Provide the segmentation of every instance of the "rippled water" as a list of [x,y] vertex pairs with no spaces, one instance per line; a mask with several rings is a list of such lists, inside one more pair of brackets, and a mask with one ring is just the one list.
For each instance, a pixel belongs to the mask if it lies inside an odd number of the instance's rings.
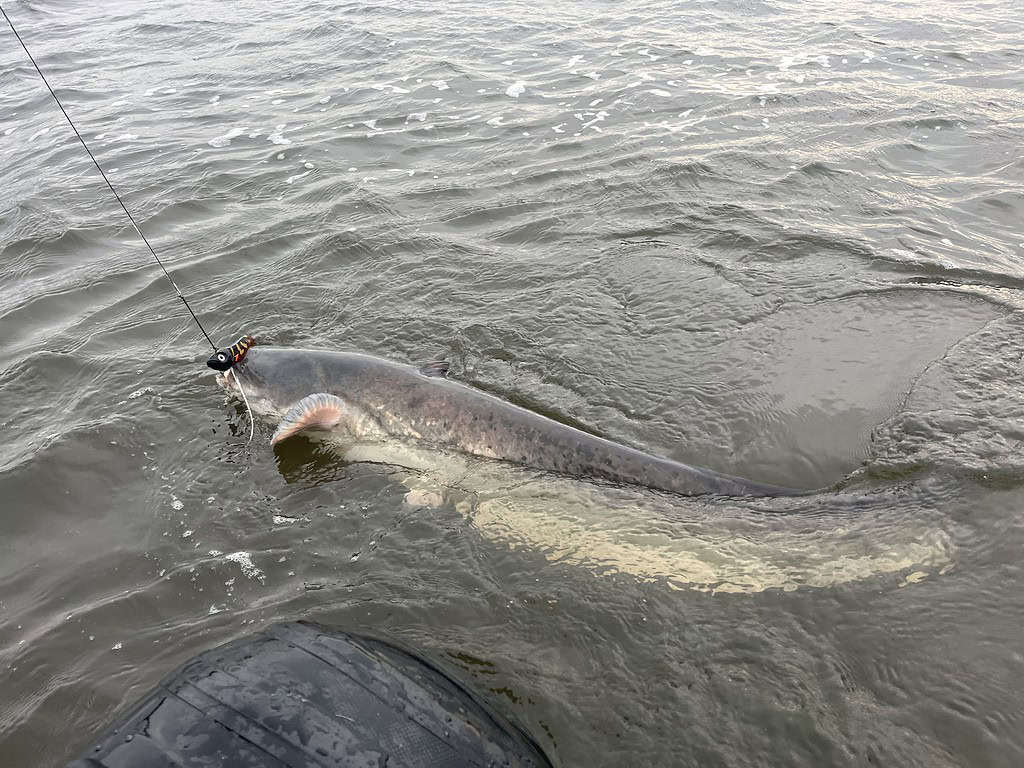
[[8,32],[0,32],[0,750],[4,766],[61,765],[107,721],[186,657],[273,620],[302,617],[390,635],[461,665],[487,698],[524,725],[560,765],[1019,766],[1024,760],[1024,581],[1022,553],[1024,267],[1024,24],[1016,3],[722,2],[527,4],[505,2],[244,4],[5,2],[7,9],[147,233],[219,343],[249,331],[270,342],[364,351],[410,362],[448,357],[457,378],[620,441],[724,472],[823,492],[793,500],[685,499],[548,478],[483,462],[462,467],[463,484],[435,510],[403,505],[410,475],[391,465],[340,462],[329,448],[302,441],[272,452],[265,424],[250,445],[246,413],[214,386],[197,331],[133,234]]

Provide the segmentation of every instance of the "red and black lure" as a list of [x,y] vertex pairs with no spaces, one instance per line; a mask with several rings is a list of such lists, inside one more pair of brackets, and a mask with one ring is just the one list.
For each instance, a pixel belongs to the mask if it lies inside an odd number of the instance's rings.
[[228,347],[217,351],[208,359],[207,364],[212,369],[223,372],[228,370],[242,360],[249,349],[256,344],[256,340],[250,335],[243,335],[238,341]]

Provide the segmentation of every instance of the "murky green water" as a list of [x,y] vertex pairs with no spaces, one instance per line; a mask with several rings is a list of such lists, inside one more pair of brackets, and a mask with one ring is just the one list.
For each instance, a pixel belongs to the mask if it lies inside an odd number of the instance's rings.
[[781,500],[678,499],[473,463],[439,509],[407,506],[408,472],[390,465],[340,462],[329,448],[302,441],[271,450],[265,423],[249,445],[247,415],[214,384],[200,336],[125,221],[8,32],[0,34],[0,764],[60,766],[115,715],[189,655],[273,621],[304,617],[395,637],[460,664],[487,698],[533,733],[558,765],[1016,766],[1024,762],[1023,500],[1024,176],[1024,23],[1013,3],[735,2],[528,4],[509,3],[95,4],[8,1],[4,4],[157,249],[218,342],[250,331],[268,342],[363,351],[409,362],[448,357],[457,378],[622,442],[715,470],[825,492]]

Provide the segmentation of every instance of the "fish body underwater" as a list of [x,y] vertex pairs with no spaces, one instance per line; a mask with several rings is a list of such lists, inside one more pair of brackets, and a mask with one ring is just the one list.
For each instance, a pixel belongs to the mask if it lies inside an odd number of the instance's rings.
[[563,475],[640,486],[682,495],[770,496],[800,494],[794,490],[743,479],[656,456],[579,430],[447,377],[447,363],[435,362],[418,368],[358,353],[257,346],[220,379],[229,391],[238,389],[238,380],[257,411],[282,418],[272,443],[302,432],[330,432],[361,440],[377,438],[408,440],[479,457],[502,460]]
[[[395,475],[407,489],[406,505],[455,510],[488,539],[540,552],[553,563],[577,565],[598,574],[624,574],[681,589],[739,592],[831,586],[881,575],[905,573],[915,581],[953,566],[956,547],[940,521],[928,488],[871,491],[867,493],[799,492],[733,477],[671,461],[591,435],[445,377],[446,365],[434,363],[418,368],[361,354],[256,346],[219,381],[237,396],[237,378],[252,409],[278,425],[273,441],[278,443],[304,431],[321,438],[345,462],[382,464],[405,470]],[[910,515],[893,515],[894,505],[913,510]]]

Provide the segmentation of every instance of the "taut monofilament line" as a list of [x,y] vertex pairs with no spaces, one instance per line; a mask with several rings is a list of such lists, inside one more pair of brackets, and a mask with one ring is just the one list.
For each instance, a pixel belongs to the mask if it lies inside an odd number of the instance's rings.
[[215,352],[217,348],[186,299],[137,223],[126,205],[114,187],[90,149],[39,66],[5,10],[0,5],[0,12],[6,21],[59,108],[115,198],[120,205],[131,224],[154,258],[165,276],[172,286],[177,296],[182,302]]

